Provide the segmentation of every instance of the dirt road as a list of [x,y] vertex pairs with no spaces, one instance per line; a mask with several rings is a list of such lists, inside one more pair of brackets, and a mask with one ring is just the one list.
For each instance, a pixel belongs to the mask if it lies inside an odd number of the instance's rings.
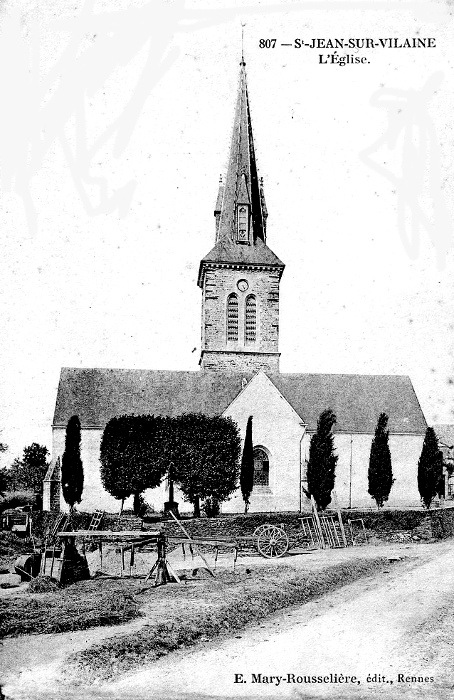
[[[366,698],[380,695],[387,698],[454,698],[454,675],[451,671],[454,646],[454,626],[451,601],[454,588],[454,541],[420,548],[417,565],[390,565],[388,573],[360,580],[318,600],[300,607],[286,610],[261,624],[248,627],[233,638],[201,645],[192,651],[178,652],[120,681],[92,689],[57,689],[55,670],[67,653],[95,642],[96,638],[116,633],[114,629],[92,630],[65,635],[49,635],[30,639],[30,663],[25,671],[11,678],[2,690],[8,698],[137,698],[203,700],[210,698]],[[424,681],[399,681],[399,673],[405,679],[409,677],[435,679]],[[353,683],[340,682],[340,675],[357,677]],[[305,682],[305,677],[322,676],[322,682]],[[4,640],[20,649],[19,640]],[[55,654],[53,664],[47,655],[52,648]],[[22,637],[22,653],[28,641]],[[38,654],[41,638],[43,653]],[[130,625],[140,627],[139,620]]]
[[[105,689],[109,697],[136,698],[281,698],[292,697],[361,698],[378,696],[393,698],[454,698],[452,597],[454,590],[454,543],[445,543],[432,560],[408,571],[393,570],[374,579],[361,580],[315,602],[279,615],[262,625],[248,628],[237,638],[209,645],[191,653],[174,655]],[[338,683],[334,674],[357,677],[354,683]],[[322,676],[326,682],[307,683],[299,680],[305,676]],[[429,680],[412,681],[411,677],[425,679]]]

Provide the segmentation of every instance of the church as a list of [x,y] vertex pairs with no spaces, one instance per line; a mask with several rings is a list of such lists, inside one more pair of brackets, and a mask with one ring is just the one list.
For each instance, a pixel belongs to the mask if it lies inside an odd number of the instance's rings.
[[[301,511],[311,507],[305,495],[306,472],[310,440],[321,412],[330,407],[337,417],[334,442],[338,458],[335,483],[336,500],[342,508],[371,507],[375,505],[368,493],[368,466],[371,443],[379,414],[384,411],[389,417],[389,438],[394,480],[388,506],[414,506],[420,504],[417,482],[417,465],[427,425],[409,376],[281,373],[279,365],[279,305],[280,283],[285,266],[267,244],[267,212],[263,182],[257,171],[245,63],[242,58],[228,166],[225,178],[221,180],[214,212],[215,230],[214,246],[200,262],[198,282],[202,295],[200,371],[158,371],[143,369],[61,368],[52,431],[52,462],[44,484],[44,509],[53,510],[60,500],[59,459],[63,455],[67,421],[76,414],[82,425],[81,453],[86,481],[80,510],[118,511],[119,503],[103,490],[100,475],[99,450],[103,429],[111,417],[124,414],[177,415],[190,412],[229,416],[237,423],[243,441],[248,416],[253,415],[254,481],[250,512]],[[159,512],[167,499],[165,483],[160,488],[145,493],[147,502]],[[240,489],[220,507],[223,513],[245,512]],[[182,512],[193,508],[176,494]]]

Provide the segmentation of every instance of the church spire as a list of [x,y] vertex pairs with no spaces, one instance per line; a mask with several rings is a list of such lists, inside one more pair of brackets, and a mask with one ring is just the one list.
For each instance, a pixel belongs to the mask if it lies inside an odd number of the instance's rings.
[[214,213],[216,221],[216,242],[210,252],[201,260],[197,284],[202,288],[202,335],[200,365],[204,371],[253,373],[261,370],[273,373],[279,372],[279,287],[284,265],[265,242],[265,228],[267,213],[262,179],[258,179],[244,57],[242,50],[238,91],[226,179],[221,178]]
[[223,188],[221,210],[219,214],[216,241],[229,241],[240,244],[253,245],[260,239],[266,242],[266,217],[263,207],[264,200],[263,189],[258,179],[255,153],[244,56],[242,51],[238,92],[226,179]]

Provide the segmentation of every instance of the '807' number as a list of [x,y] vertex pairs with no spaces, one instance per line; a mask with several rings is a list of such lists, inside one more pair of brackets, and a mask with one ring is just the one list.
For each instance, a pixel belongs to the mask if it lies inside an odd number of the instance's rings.
[[260,39],[259,42],[259,48],[275,48],[276,43],[276,39]]

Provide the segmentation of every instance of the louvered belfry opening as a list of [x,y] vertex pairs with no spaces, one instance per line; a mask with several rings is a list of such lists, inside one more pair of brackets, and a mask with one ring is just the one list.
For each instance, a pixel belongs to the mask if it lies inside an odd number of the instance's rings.
[[236,294],[232,294],[228,296],[227,307],[227,342],[238,342],[238,320],[239,316],[238,305],[238,299]]
[[246,300],[245,321],[245,342],[249,344],[250,343],[255,343],[257,335],[256,305],[256,299],[254,295],[249,295]]

